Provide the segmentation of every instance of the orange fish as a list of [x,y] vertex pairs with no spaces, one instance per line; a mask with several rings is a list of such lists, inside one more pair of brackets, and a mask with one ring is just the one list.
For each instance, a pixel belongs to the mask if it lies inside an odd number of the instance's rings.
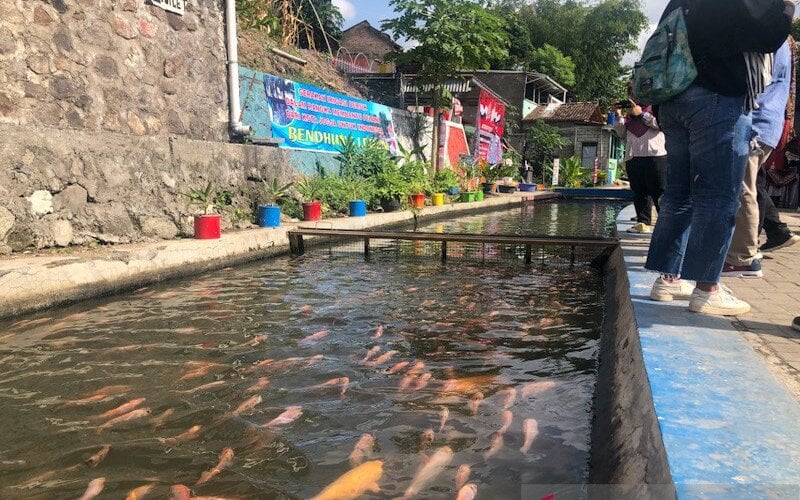
[[365,363],[380,352],[381,348],[379,346],[375,346],[368,350],[368,351],[364,358],[361,361],[361,363]]
[[219,456],[219,461],[217,465],[211,469],[202,473],[196,484],[198,485],[206,483],[224,469],[232,464],[234,456],[233,450],[229,447],[223,449]]
[[366,363],[367,366],[374,367],[382,364],[387,362],[399,352],[395,350],[390,350],[380,356],[374,360],[370,361]]
[[385,372],[385,373],[390,375],[395,374],[401,371],[411,363],[407,361],[403,361],[396,364]]
[[115,417],[131,411],[141,405],[145,400],[145,398],[138,398],[130,401],[119,406],[100,415],[92,417],[92,420],[102,420]]
[[111,427],[120,423],[130,421],[136,419],[145,417],[150,414],[151,410],[148,408],[141,408],[122,415],[112,419],[108,421],[101,425],[97,428],[97,432],[100,432]]
[[257,380],[257,382],[248,388],[246,392],[249,393],[259,392],[269,387],[270,381],[266,377],[262,377]]
[[260,370],[270,366],[274,361],[273,359],[264,359],[257,362],[250,367],[249,367],[247,371],[252,372]]
[[375,330],[374,334],[371,338],[374,340],[379,338],[383,335],[384,331],[384,327],[383,325],[379,325]]
[[429,373],[424,373],[418,377],[414,384],[414,389],[419,390],[423,389],[427,386],[429,382],[433,375]]
[[352,469],[340,477],[328,486],[320,493],[310,500],[354,500],[362,497],[365,492],[380,492],[379,480],[381,479],[383,471],[383,463],[378,460],[366,462]]
[[254,347],[258,346],[261,342],[265,341],[269,338],[268,337],[267,335],[257,335],[248,341],[242,344],[242,346]]
[[458,384],[458,381],[455,379],[449,379],[443,382],[441,391],[444,393],[455,392]]
[[191,496],[191,492],[187,486],[180,484],[172,485],[170,490],[171,492],[170,500],[190,500]]
[[170,408],[152,419],[152,424],[154,428],[157,428],[163,426],[167,419],[174,414],[174,409]]
[[192,394],[203,391],[215,388],[224,386],[226,382],[223,380],[219,380],[221,381],[216,381],[201,385],[195,388],[183,391],[177,391],[186,394]]
[[471,471],[470,466],[465,464],[461,464],[458,469],[455,477],[456,491],[458,491],[468,482]]
[[173,447],[184,442],[195,439],[199,436],[202,426],[198,425],[193,426],[183,433],[179,435],[172,438],[159,438],[159,441],[165,446],[169,447]]
[[299,345],[304,346],[312,345],[318,341],[330,335],[328,330],[322,330],[306,337],[299,341]]
[[417,361],[407,373],[411,375],[414,375],[422,371],[425,367],[425,363],[420,361]]
[[96,467],[106,457],[110,451],[111,447],[110,445],[104,445],[101,449],[92,455],[91,457],[84,461],[84,464],[89,467],[92,468]]
[[399,385],[399,391],[405,391],[412,387],[417,377],[415,375],[409,373],[409,374],[405,375],[401,381]]
[[299,418],[303,413],[301,406],[291,406],[286,408],[286,410],[268,423],[263,426],[266,427],[276,427],[289,424]]
[[474,484],[467,484],[458,490],[458,494],[457,495],[456,500],[474,500],[477,494],[477,486]]
[[147,484],[149,485],[144,485],[136,488],[130,491],[126,496],[126,500],[138,500],[145,496],[155,487],[155,484]]
[[104,488],[106,478],[102,477],[91,480],[89,484],[86,491],[84,493],[78,500],[90,500],[95,498],[101,493]]
[[453,456],[453,450],[449,447],[445,446],[437,450],[425,464],[421,466],[411,484],[406,490],[402,498],[410,498],[416,495],[425,489],[444,469],[452,460]]
[[529,383],[525,384],[520,391],[522,398],[527,398],[534,395],[544,392],[553,388],[557,385],[555,381],[549,381],[541,381]]
[[492,438],[491,443],[491,448],[484,453],[484,459],[487,460],[494,456],[503,448],[504,442],[503,435],[500,433],[495,433]]
[[185,380],[200,377],[206,374],[213,369],[220,366],[218,363],[206,362],[190,362],[186,364],[193,366],[197,366],[197,368],[188,371],[178,380]]
[[534,419],[530,418],[524,420],[523,425],[524,439],[524,443],[520,450],[523,454],[527,454],[533,442],[538,435],[539,432],[538,427],[538,422]]
[[370,434],[366,433],[362,435],[349,456],[349,462],[352,467],[356,467],[367,459],[371,453],[374,446],[374,437]]
[[496,382],[497,376],[488,374],[486,375],[477,375],[458,379],[455,387],[452,391],[464,394],[469,394],[474,392],[483,390],[487,386],[494,384]]
[[340,387],[340,395],[343,397],[349,385],[349,377],[338,377],[329,380],[323,383],[308,387],[307,390],[317,390],[324,389],[332,387]]
[[504,434],[510,426],[513,420],[513,416],[512,412],[508,410],[503,410],[503,424],[498,432],[501,434]]
[[107,386],[86,395],[81,399],[67,402],[68,405],[78,405],[94,403],[105,399],[113,395],[121,394],[127,392],[132,388],[128,385],[110,385],[112,386]]
[[262,402],[262,398],[261,395],[254,395],[243,402],[231,413],[234,415],[239,415],[244,412],[253,408]]
[[310,314],[312,311],[312,307],[309,305],[303,305],[300,309],[300,311],[306,314]]

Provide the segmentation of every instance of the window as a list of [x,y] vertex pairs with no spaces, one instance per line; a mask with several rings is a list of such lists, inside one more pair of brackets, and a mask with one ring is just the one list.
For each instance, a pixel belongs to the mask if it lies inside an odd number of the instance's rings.
[[581,163],[584,168],[593,168],[594,166],[595,159],[598,153],[598,145],[595,141],[590,143],[582,143],[581,154]]

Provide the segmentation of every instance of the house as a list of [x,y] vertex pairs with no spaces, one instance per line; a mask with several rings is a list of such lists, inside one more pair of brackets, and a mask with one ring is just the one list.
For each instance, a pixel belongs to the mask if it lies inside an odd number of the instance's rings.
[[394,74],[396,69],[395,64],[386,60],[386,54],[403,49],[389,35],[372,26],[369,22],[365,20],[343,31],[336,59],[336,64],[338,68],[347,73]]
[[589,168],[594,167],[595,157],[599,159],[600,169],[608,168],[609,159],[620,160],[624,150],[622,142],[614,132],[612,127],[606,124],[605,115],[598,102],[569,102],[538,105],[523,119],[523,130],[533,121],[540,120],[558,129],[562,136],[568,141],[568,145],[557,154],[563,158],[574,156],[580,157],[584,167]]

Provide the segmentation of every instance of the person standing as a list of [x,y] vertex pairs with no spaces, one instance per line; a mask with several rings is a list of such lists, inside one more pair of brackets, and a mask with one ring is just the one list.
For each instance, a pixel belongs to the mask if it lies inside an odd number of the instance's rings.
[[[722,273],[726,277],[761,277],[763,273],[761,267],[761,260],[758,256],[759,246],[758,241],[759,235],[766,209],[760,206],[757,175],[781,141],[785,127],[787,105],[789,101],[792,78],[792,50],[791,41],[786,41],[774,55],[771,82],[757,99],[757,107],[752,111],[753,148],[750,153],[742,186],[739,209],[736,216],[735,228]],[[770,212],[770,220],[778,216],[773,204],[774,214]],[[766,202],[762,194],[762,205]]]
[[[689,298],[689,311],[711,314],[732,315],[747,313],[751,307],[718,283],[731,240],[750,144],[752,125],[750,112],[758,95],[767,86],[771,71],[771,54],[777,50],[789,34],[796,5],[789,0],[692,0],[686,16],[689,44],[698,74],[692,85],[680,94],[660,106],[659,122],[666,138],[668,165],[666,189],[661,201],[661,212],[652,237],[645,268],[662,273],[653,284],[650,296],[653,300],[669,301],[678,298]],[[665,11],[665,16],[677,8],[686,8],[686,0],[671,0]],[[687,280],[697,281],[694,288]]]
[[660,129],[650,106],[643,107],[631,99],[631,107],[627,116],[623,116],[620,107],[616,109],[617,120],[614,125],[615,132],[626,143],[625,154],[625,163],[631,190],[635,193],[634,204],[636,212],[636,223],[628,232],[648,234],[652,232],[652,206],[654,205],[658,213],[660,209],[659,201],[664,191],[667,162],[664,134]]

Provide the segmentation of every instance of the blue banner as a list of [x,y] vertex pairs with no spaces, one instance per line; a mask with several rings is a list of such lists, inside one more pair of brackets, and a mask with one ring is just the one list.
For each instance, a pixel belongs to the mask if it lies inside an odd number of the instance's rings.
[[392,119],[391,109],[387,106],[344,95],[331,92],[320,88],[267,74],[261,74],[270,117],[272,138],[284,140],[280,147],[320,152],[337,153],[350,136],[358,145],[366,139],[377,139],[383,141],[392,153],[398,153],[397,139]]

